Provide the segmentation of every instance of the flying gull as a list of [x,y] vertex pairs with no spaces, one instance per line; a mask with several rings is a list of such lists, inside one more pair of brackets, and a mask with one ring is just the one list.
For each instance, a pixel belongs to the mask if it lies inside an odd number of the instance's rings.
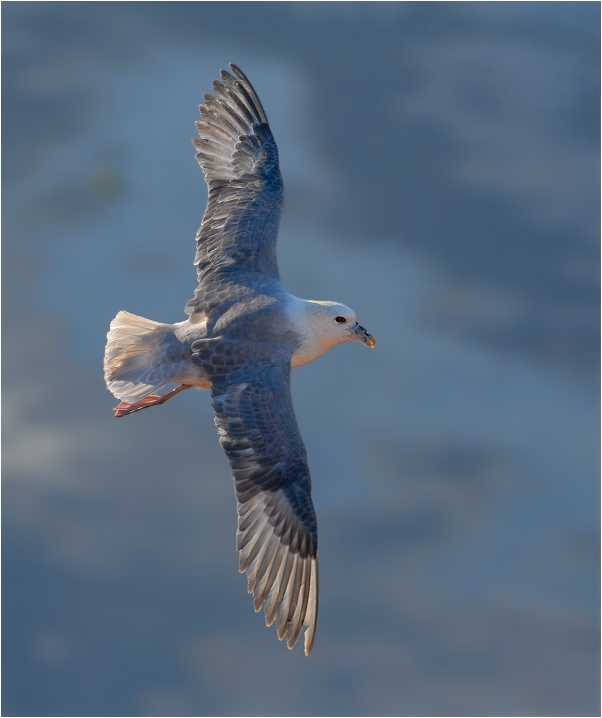
[[[220,443],[229,460],[237,500],[239,568],[248,575],[248,592],[253,594],[255,611],[264,609],[267,626],[276,622],[279,640],[286,637],[289,649],[295,645],[305,625],[304,648],[307,656],[314,642],[318,610],[318,562],[316,517],[311,497],[311,482],[306,453],[294,413],[290,389],[290,369],[309,363],[339,343],[357,339],[372,348],[376,340],[359,324],[353,311],[340,303],[299,299],[286,291],[280,282],[275,251],[283,198],[277,147],[261,103],[246,76],[232,63],[229,72],[221,70],[221,80],[213,83],[215,95],[206,94],[193,143],[208,186],[208,203],[196,240],[197,290],[185,309],[189,319],[175,324],[158,323],[121,310],[110,324],[104,360],[105,381],[110,392],[122,402],[114,409],[118,418],[164,402],[187,388],[210,389]],[[176,388],[164,394],[159,392],[175,384]]]

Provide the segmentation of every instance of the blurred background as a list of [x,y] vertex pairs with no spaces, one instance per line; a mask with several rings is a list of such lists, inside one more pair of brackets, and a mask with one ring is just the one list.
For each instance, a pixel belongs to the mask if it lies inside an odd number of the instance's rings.
[[[3,627],[3,715],[259,715],[599,715],[599,129],[600,5],[586,2],[388,3],[29,3],[3,2],[3,288],[4,356]],[[293,398],[312,467],[322,567],[320,626],[311,658],[286,648],[253,610],[235,552],[235,503],[227,463],[218,445],[208,393],[188,392],[161,407],[116,421],[101,373],[108,324],[120,308],[160,321],[179,322],[195,287],[194,238],[206,201],[206,188],[190,142],[203,94],[230,60],[247,72],[265,106],[279,146],[286,198],[278,252],[283,282],[297,296],[345,302],[378,340],[376,350],[346,344],[294,373]]]

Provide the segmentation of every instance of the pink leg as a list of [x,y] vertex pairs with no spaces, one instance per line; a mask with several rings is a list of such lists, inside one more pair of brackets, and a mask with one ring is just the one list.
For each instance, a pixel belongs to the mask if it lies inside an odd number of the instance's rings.
[[185,385],[183,384],[165,395],[150,395],[133,404],[129,404],[125,402],[121,402],[118,406],[114,408],[115,417],[122,417],[149,407],[162,404],[180,392],[190,387],[190,385]]

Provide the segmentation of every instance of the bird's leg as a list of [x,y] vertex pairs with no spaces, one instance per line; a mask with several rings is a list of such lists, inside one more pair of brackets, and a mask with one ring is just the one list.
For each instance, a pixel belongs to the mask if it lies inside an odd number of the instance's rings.
[[114,408],[115,417],[122,417],[149,407],[162,404],[180,392],[190,387],[190,385],[183,384],[165,395],[149,395],[139,401],[132,404],[121,402],[118,406]]

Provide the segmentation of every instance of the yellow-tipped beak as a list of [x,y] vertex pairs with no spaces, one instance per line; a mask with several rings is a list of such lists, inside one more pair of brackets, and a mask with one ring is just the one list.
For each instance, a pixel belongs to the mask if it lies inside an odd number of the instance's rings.
[[371,335],[367,331],[367,330],[356,322],[351,328],[351,333],[354,339],[361,341],[369,347],[372,348],[376,345],[376,339]]

